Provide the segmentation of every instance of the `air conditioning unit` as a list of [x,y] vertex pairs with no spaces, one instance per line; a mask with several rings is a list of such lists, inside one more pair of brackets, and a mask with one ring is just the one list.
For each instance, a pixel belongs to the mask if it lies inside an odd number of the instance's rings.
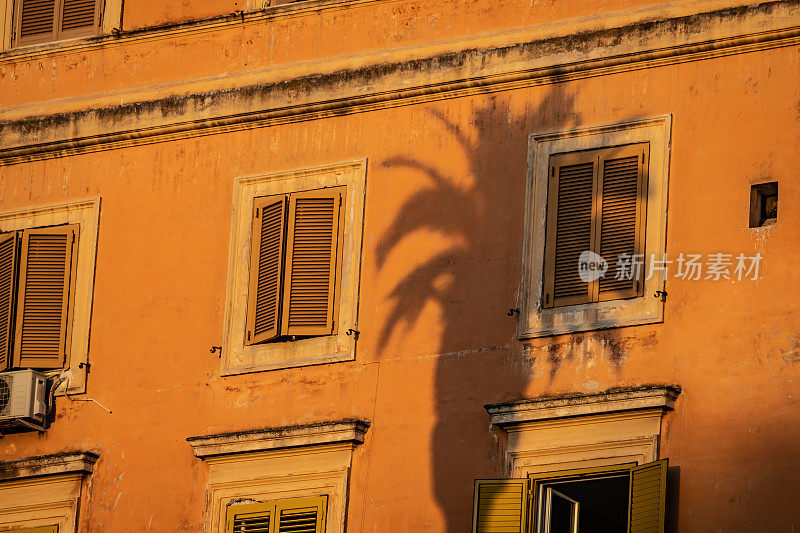
[[19,370],[0,373],[0,426],[4,427],[15,426],[23,426],[33,429],[44,430],[44,423],[47,412],[46,389],[46,377],[41,373],[31,370]]

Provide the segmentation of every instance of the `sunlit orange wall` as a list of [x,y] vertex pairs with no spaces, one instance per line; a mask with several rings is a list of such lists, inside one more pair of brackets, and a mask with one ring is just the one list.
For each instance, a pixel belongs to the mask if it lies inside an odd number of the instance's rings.
[[[620,385],[671,383],[685,388],[664,428],[661,454],[681,470],[670,519],[680,531],[789,531],[800,526],[798,379],[800,370],[797,287],[800,281],[797,160],[800,156],[798,49],[790,47],[558,84],[30,163],[0,168],[0,208],[7,209],[100,195],[102,202],[91,335],[88,395],[113,408],[111,415],[91,403],[58,402],[56,421],[46,433],[10,436],[0,441],[0,460],[86,448],[101,453],[82,506],[81,531],[201,531],[205,513],[206,465],[192,455],[186,436],[357,417],[373,422],[353,461],[347,531],[459,532],[469,530],[473,478],[503,476],[500,446],[482,404],[552,393],[597,391]],[[673,113],[667,241],[667,253],[760,253],[764,258],[759,282],[668,281],[664,323],[520,342],[506,310],[516,305],[521,277],[527,135],[532,132],[662,114]],[[369,158],[359,321],[357,361],[221,378],[210,347],[221,342],[234,177],[363,157]],[[3,97],[22,103],[419,41],[633,4],[633,2],[386,2],[207,35],[190,43],[175,39],[2,66]],[[769,230],[748,229],[750,183],[774,179],[780,182],[780,221]],[[211,1],[167,9],[162,3],[128,1],[133,26],[213,12]]]

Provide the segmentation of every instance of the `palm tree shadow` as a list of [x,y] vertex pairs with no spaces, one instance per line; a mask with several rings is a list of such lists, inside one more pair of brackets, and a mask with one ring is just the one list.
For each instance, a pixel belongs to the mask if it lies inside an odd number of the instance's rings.
[[521,275],[522,236],[528,133],[578,125],[581,119],[575,112],[575,96],[557,83],[538,101],[522,112],[512,112],[505,94],[488,96],[484,107],[474,110],[469,124],[458,124],[440,111],[430,111],[434,119],[455,142],[466,158],[466,175],[455,176],[445,161],[423,161],[403,156],[386,159],[382,165],[421,173],[430,183],[407,199],[377,246],[378,270],[385,268],[390,255],[402,244],[413,240],[420,231],[434,232],[450,243],[396,281],[389,295],[389,311],[378,340],[378,352],[383,355],[392,339],[414,327],[427,304],[436,303],[441,313],[442,327],[435,373],[434,392],[436,421],[431,440],[433,491],[449,532],[468,531],[471,518],[472,482],[475,477],[497,477],[503,473],[496,449],[487,436],[484,403],[523,396],[532,376],[516,337],[516,325],[504,312],[515,303]]

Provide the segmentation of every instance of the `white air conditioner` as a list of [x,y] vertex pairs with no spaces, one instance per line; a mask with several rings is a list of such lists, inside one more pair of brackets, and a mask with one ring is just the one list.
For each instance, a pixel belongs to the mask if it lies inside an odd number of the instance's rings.
[[44,375],[32,370],[20,370],[0,373],[0,426],[10,426],[19,425],[42,430],[47,411],[46,392],[46,379]]

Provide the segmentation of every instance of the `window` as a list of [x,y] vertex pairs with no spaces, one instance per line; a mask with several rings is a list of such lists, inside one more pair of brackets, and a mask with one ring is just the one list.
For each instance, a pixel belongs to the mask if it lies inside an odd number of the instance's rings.
[[241,533],[258,531],[280,533],[325,533],[325,515],[327,507],[327,495],[317,497],[299,498],[249,504],[233,505],[228,507],[225,533]]
[[777,222],[778,195],[778,183],[775,182],[752,185],[751,189],[749,227],[753,228],[760,227],[769,226]]
[[94,35],[98,33],[100,21],[100,2],[96,0],[16,0],[14,7],[14,46],[20,46]]
[[665,269],[647,269],[664,259],[671,115],[663,115],[610,124],[531,134],[529,141],[529,166],[526,198],[523,276],[520,305],[519,338],[527,338],[657,322],[663,320],[663,301],[654,294],[665,289]]
[[77,451],[0,461],[0,531],[8,531],[30,533],[74,533],[78,531],[78,511],[81,503],[87,496],[82,490],[93,471],[94,465],[99,458],[97,454],[87,451]]
[[346,194],[346,187],[335,187],[275,196],[255,198],[254,204],[247,328],[245,344],[249,345],[273,340],[306,336],[333,335],[336,331],[337,312],[336,298],[338,274],[340,270],[343,226],[341,222],[342,204]]
[[369,422],[351,419],[253,430],[187,438],[195,455],[208,463],[206,533],[254,532],[344,533],[345,526],[350,476],[355,448],[364,442]]
[[358,303],[366,182],[366,159],[358,159],[328,165],[279,171],[237,178],[234,183],[233,210],[220,373],[227,375],[354,360],[358,338]]
[[600,531],[611,533],[623,533],[664,532],[667,459],[641,465],[629,464],[604,467],[531,474],[526,479],[476,480],[474,493],[473,532],[564,533],[586,533]]
[[[555,307],[642,296],[642,279],[617,279],[612,275],[596,277],[603,269],[616,266],[621,258],[631,259],[642,255],[643,250],[647,176],[648,143],[555,155],[551,156],[548,194],[547,231],[545,243],[545,270],[544,307]],[[588,251],[598,257],[587,256]]]
[[58,369],[64,367],[69,354],[70,305],[73,285],[78,229],[77,225],[65,225],[53,227],[30,229],[0,235],[0,369],[17,368]]

